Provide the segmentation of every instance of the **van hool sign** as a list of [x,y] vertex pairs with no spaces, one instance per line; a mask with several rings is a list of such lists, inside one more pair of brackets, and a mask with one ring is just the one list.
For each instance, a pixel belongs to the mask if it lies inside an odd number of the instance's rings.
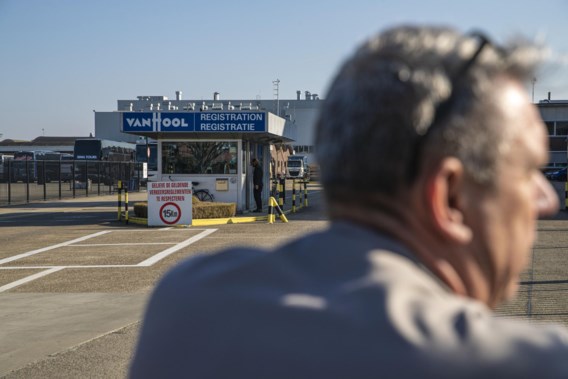
[[264,112],[124,112],[122,122],[122,131],[125,132],[265,132],[267,128],[267,114]]

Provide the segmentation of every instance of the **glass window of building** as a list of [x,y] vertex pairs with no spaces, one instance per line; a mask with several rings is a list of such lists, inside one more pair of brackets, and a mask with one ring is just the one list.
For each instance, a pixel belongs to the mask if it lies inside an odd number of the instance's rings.
[[560,136],[568,135],[568,121],[556,121],[556,135],[562,135]]
[[553,121],[548,121],[546,122],[545,123],[548,131],[548,135],[555,135],[555,128],[554,126],[555,122]]
[[237,142],[203,142],[199,141],[185,142],[181,141],[171,142],[166,141],[162,143],[162,172],[166,174],[210,174],[214,175],[225,174],[237,174]]

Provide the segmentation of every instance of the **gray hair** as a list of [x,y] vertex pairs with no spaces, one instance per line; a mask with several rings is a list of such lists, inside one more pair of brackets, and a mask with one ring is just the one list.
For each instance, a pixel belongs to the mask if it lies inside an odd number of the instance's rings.
[[[321,168],[321,179],[329,198],[343,198],[355,192],[393,194],[413,183],[419,171],[421,158],[428,152],[457,157],[463,162],[466,172],[477,182],[484,184],[493,182],[501,137],[499,112],[491,95],[495,88],[495,79],[503,76],[522,81],[532,78],[534,68],[542,56],[542,50],[524,42],[511,44],[506,49],[487,45],[464,74],[459,71],[471,59],[481,44],[477,38],[463,35],[449,28],[404,26],[388,30],[367,41],[344,63],[331,85],[321,110],[316,129],[316,152]],[[446,108],[442,119],[439,114],[442,107]],[[428,131],[434,124],[438,124],[434,130]]]

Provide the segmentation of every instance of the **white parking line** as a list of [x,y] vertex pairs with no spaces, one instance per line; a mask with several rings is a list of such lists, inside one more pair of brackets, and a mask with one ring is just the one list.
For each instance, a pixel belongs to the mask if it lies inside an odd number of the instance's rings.
[[71,269],[80,268],[136,268],[140,266],[135,265],[105,264],[107,265],[102,264],[100,265],[77,265],[55,266],[46,265],[38,266],[18,266],[0,267],[0,271],[3,270],[26,270],[39,269],[43,270],[46,269],[59,268],[66,269],[73,268]]
[[39,278],[50,274],[59,271],[63,269],[65,267],[53,267],[49,269],[29,276],[0,287],[0,293],[21,285],[32,281]]
[[172,242],[156,242],[152,243],[116,243],[96,244],[73,244],[73,247],[83,247],[102,246],[126,246],[147,245],[173,245],[176,243]]
[[155,255],[136,265],[137,266],[150,266],[164,258],[183,248],[188,246],[196,242],[214,232],[218,229],[207,229],[202,232],[178,244]]
[[[77,265],[55,266],[42,266],[0,267],[0,270],[39,269],[45,270],[40,272],[26,277],[0,287],[0,293],[66,268],[78,268],[82,269],[89,268],[132,268],[149,267],[179,250],[188,246],[202,239],[219,229],[192,229],[195,230],[202,230],[202,232],[174,245],[135,265]],[[81,242],[91,238],[106,234],[112,232],[120,232],[107,230],[99,232],[72,240],[62,243],[35,250],[0,260],[0,265],[47,251],[66,246],[80,246],[84,247],[95,246],[117,246],[140,245],[172,245],[175,243],[128,243],[106,244],[74,244],[77,242]],[[169,230],[169,228],[159,229],[162,230]]]
[[47,251],[55,249],[61,247],[70,245],[77,242],[81,242],[88,239],[109,233],[112,231],[102,231],[96,233],[65,242],[59,244],[53,245],[43,248],[31,251],[21,254],[3,259],[0,259],[0,265],[17,260]]

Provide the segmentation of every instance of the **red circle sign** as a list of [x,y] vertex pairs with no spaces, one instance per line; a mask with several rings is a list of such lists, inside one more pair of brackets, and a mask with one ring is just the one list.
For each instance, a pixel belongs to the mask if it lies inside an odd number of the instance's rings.
[[181,216],[181,209],[177,204],[172,202],[168,202],[163,205],[160,209],[159,214],[160,219],[166,224],[171,225],[176,223],[180,220]]

